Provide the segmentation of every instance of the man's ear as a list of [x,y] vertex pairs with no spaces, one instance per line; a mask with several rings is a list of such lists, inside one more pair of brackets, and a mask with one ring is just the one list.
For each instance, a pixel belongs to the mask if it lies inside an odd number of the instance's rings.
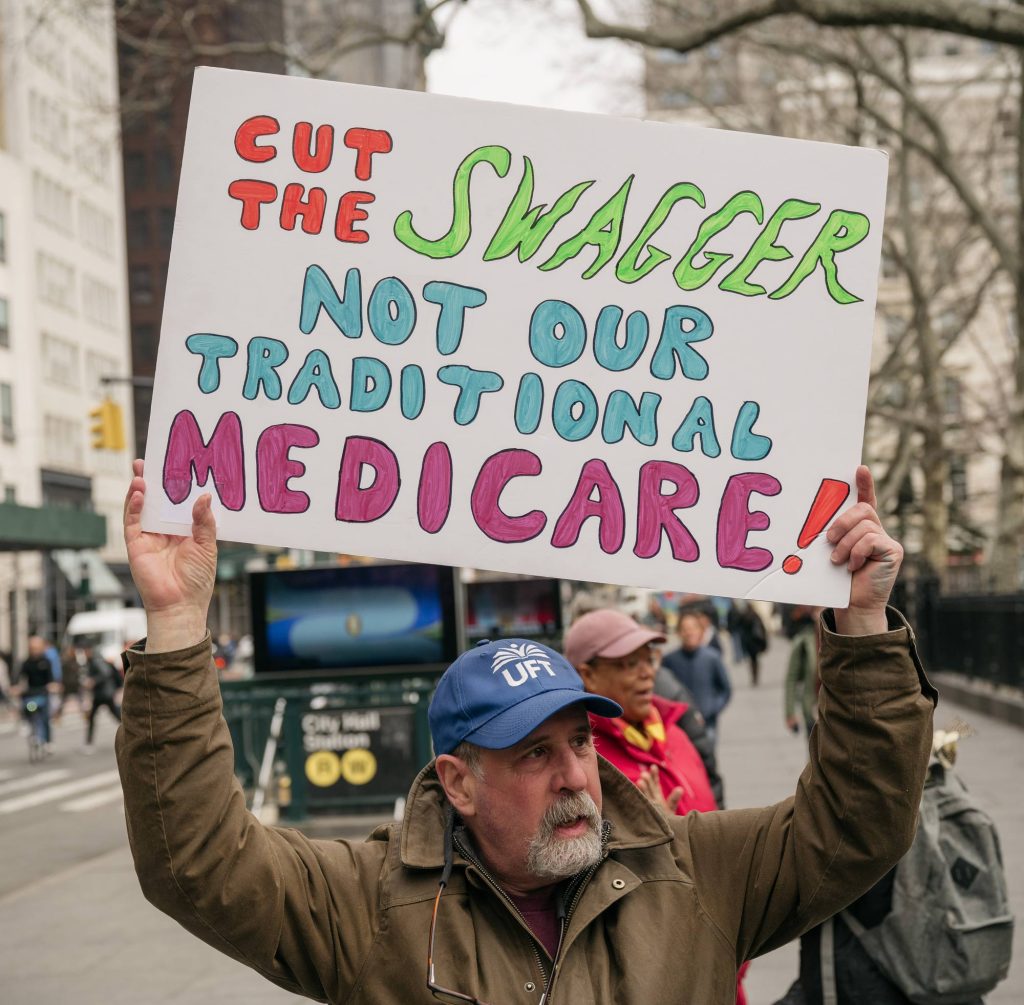
[[479,780],[466,762],[454,755],[444,754],[437,757],[435,761],[435,767],[438,777],[450,803],[459,815],[465,819],[475,815],[475,801],[476,787]]

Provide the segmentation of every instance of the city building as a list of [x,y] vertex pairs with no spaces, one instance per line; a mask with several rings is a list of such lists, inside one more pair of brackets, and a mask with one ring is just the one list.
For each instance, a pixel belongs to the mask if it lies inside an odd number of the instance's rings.
[[34,630],[56,640],[67,618],[90,597],[90,603],[119,605],[131,596],[120,523],[130,453],[122,445],[133,439],[127,378],[132,373],[128,341],[117,77],[112,4],[44,5],[26,0],[9,0],[0,11],[0,650],[24,655],[26,634]]

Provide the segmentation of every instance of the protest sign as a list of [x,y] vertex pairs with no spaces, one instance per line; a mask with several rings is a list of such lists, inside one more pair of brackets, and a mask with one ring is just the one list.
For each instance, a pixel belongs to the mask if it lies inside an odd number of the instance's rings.
[[207,68],[195,75],[165,301],[146,461],[145,529],[183,534],[194,498],[212,490],[219,536],[224,539],[741,597],[846,605],[849,576],[831,566],[822,528],[846,505],[861,450],[887,163],[879,151]]

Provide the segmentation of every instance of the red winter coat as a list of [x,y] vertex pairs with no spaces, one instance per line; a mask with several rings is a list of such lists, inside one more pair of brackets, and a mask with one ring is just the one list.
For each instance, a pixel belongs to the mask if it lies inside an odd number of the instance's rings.
[[705,768],[697,751],[682,729],[675,725],[687,709],[686,705],[654,696],[652,702],[665,728],[665,741],[654,740],[650,749],[646,751],[627,740],[625,732],[628,725],[624,719],[611,719],[590,715],[597,751],[635,783],[644,769],[657,765],[663,794],[666,799],[675,788],[680,787],[683,793],[676,812],[681,816],[693,810],[704,812],[717,809]]

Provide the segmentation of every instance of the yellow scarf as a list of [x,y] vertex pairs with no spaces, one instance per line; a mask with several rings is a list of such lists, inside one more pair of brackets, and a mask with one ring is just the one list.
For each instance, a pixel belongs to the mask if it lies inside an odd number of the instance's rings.
[[652,705],[649,715],[639,727],[633,725],[622,718],[616,720],[627,743],[646,752],[650,751],[655,742],[663,744],[666,738],[665,726],[656,707]]

